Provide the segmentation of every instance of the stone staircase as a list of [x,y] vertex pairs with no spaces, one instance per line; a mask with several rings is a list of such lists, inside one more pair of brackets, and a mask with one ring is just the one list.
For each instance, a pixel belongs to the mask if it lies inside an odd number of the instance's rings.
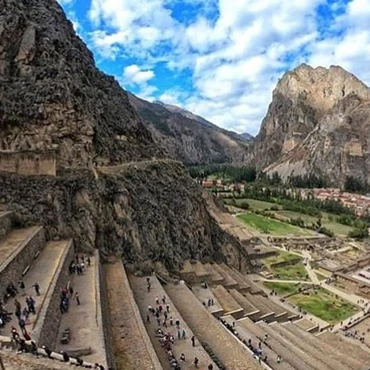
[[[6,310],[12,313],[10,322],[7,322],[1,330],[0,344],[2,348],[16,349],[16,343],[12,340],[10,330],[13,325],[21,335],[21,331],[15,313],[15,299],[21,304],[22,310],[27,307],[26,298],[31,296],[35,301],[36,313],[29,316],[29,322],[26,326],[26,331],[39,348],[39,354],[43,354],[41,347],[45,345],[52,350],[56,351],[59,343],[59,331],[63,315],[60,309],[61,291],[69,286],[74,277],[70,275],[69,267],[71,262],[75,257],[73,240],[46,241],[43,227],[37,225],[21,228],[15,228],[12,222],[14,218],[12,212],[1,211],[0,216],[0,287],[1,299],[5,304]],[[102,324],[90,337],[84,333],[84,343],[94,353],[96,341],[96,336],[100,337],[104,336]],[[106,353],[96,351],[97,356],[91,358],[91,363],[85,361],[87,366],[92,366],[95,361],[107,367],[108,363]],[[94,323],[98,318],[94,310],[89,310],[88,316],[76,315],[73,322],[79,321],[83,322],[93,315]],[[7,295],[6,290],[11,282],[18,289],[18,293],[15,297]],[[89,279],[93,280],[93,285],[100,280],[96,273],[92,273]],[[36,294],[35,283],[40,285],[40,294]],[[54,353],[55,360],[61,360],[60,355]],[[93,288],[94,306],[97,293]],[[20,288],[20,280],[24,283],[25,289]],[[74,332],[72,327],[72,335],[76,336],[78,332]],[[71,358],[70,363],[76,363],[75,359]],[[70,305],[74,304],[71,299]],[[100,342],[97,346],[102,347]]]

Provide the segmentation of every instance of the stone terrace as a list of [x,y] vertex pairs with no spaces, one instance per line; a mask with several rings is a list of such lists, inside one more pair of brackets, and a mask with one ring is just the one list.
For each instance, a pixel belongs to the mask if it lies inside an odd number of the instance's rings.
[[108,264],[104,266],[106,279],[108,283],[107,288],[108,301],[111,320],[114,325],[112,325],[112,331],[113,349],[118,369],[130,370],[147,369],[163,370],[151,343],[141,318],[140,313],[133,296],[126,274],[125,270],[121,261],[117,261],[114,263]]
[[[24,292],[19,294],[14,298],[9,299],[7,306],[9,310],[14,310],[14,302],[16,298],[22,304],[22,310],[26,305],[25,300],[26,296],[32,296],[36,302],[36,315],[30,315],[30,324],[27,330],[31,335],[32,338],[37,342],[43,329],[43,323],[41,317],[43,311],[47,310],[47,300],[55,292],[50,288],[54,279],[58,279],[58,268],[60,265],[62,257],[69,243],[64,241],[62,242],[48,242],[36,260],[33,263],[23,278],[23,281],[26,287]],[[10,335],[10,327],[13,326],[18,327],[18,321],[16,316],[12,314],[12,321],[10,322],[8,335]],[[37,281],[40,286],[40,296],[37,296],[33,286]]]
[[217,357],[227,369],[238,370],[246,370],[263,369],[262,365],[258,364],[246,350],[241,343],[223,328],[216,318],[213,317],[184,284],[177,285],[166,285],[165,290],[178,309],[180,313],[194,333],[197,339],[209,346]]
[[212,288],[212,290],[216,298],[221,305],[221,306],[225,313],[230,315],[237,319],[243,317],[244,313],[243,309],[224,287],[220,285],[219,285],[214,288]]
[[[148,306],[157,307],[155,299],[157,296],[160,300],[162,307],[166,307],[162,302],[162,297],[166,296],[166,302],[170,307],[170,312],[168,317],[172,316],[174,324],[177,319],[180,321],[180,330],[185,330],[186,334],[186,340],[182,339],[178,340],[178,331],[174,325],[172,327],[167,319],[167,328],[161,324],[161,328],[164,332],[168,332],[173,335],[175,339],[175,343],[172,347],[175,357],[179,360],[181,353],[185,354],[187,361],[181,365],[181,369],[187,370],[194,369],[192,361],[196,356],[199,360],[199,369],[206,370],[211,362],[216,370],[217,367],[196,339],[196,346],[192,347],[191,337],[194,335],[191,330],[181,316],[176,307],[170,299],[155,275],[150,276],[151,286],[150,292],[147,291],[147,285],[146,278],[137,277],[133,275],[129,275],[129,280],[134,293],[135,298],[139,308],[148,333],[159,358],[164,369],[169,369],[169,363],[166,354],[154,332],[158,327],[155,317],[150,314],[150,323],[146,322],[148,311]],[[164,315],[160,315],[162,323],[164,319]]]
[[[70,283],[75,291],[79,293],[81,304],[77,305],[76,300],[72,299],[70,303],[70,307],[68,312],[63,314],[59,330],[58,341],[56,348],[57,351],[65,351],[71,355],[76,351],[82,350],[91,349],[91,354],[83,356],[84,360],[93,363],[100,363],[107,367],[107,361],[103,360],[106,355],[101,314],[101,300],[99,288],[99,255],[97,250],[94,256],[90,256],[91,264],[89,267],[85,260],[85,269],[83,275],[72,275]],[[60,340],[62,338],[64,330],[69,328],[71,331],[71,341],[67,344],[62,344]]]

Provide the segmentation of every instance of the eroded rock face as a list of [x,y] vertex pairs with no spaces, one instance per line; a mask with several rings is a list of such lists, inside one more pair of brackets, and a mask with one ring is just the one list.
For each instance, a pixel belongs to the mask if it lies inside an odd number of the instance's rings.
[[239,246],[238,242],[223,232],[209,214],[201,194],[202,188],[194,182],[181,164],[162,159],[165,155],[130,103],[127,94],[114,79],[99,71],[95,66],[92,54],[75,34],[72,26],[55,0],[0,0],[0,150],[47,149],[57,147],[57,177],[25,177],[0,172],[0,203],[17,214],[20,224],[42,224],[45,228],[48,239],[73,238],[77,250],[101,249],[103,255],[116,254],[132,262],[152,260],[162,262],[169,270],[176,270],[185,259],[198,258],[224,259],[224,250]]
[[18,150],[59,148],[58,167],[86,167],[93,161],[100,163],[113,164],[124,161],[163,156],[160,149],[154,144],[151,134],[142,124],[137,114],[129,102],[126,92],[122,90],[115,80],[96,69],[92,54],[75,34],[73,27],[56,1],[18,0],[7,0],[0,5],[0,150]]
[[235,133],[222,129],[200,117],[174,106],[156,103],[151,103],[129,94],[130,100],[138,112],[153,134],[155,140],[160,146],[164,148],[171,157],[181,161],[186,164],[225,163],[232,163],[235,165],[241,165],[245,162],[248,144],[247,140]]
[[70,172],[69,176],[56,178],[27,177],[5,174],[0,174],[0,202],[8,205],[8,209],[14,210],[17,215],[21,215],[21,222],[26,225],[40,223],[45,227],[47,239],[74,237],[76,249],[88,251],[97,246],[105,256],[112,253],[121,255],[130,262],[137,262],[149,260],[162,262],[169,270],[176,270],[185,259],[210,259],[223,260],[225,251],[231,252],[240,246],[236,240],[223,232],[207,211],[201,189],[188,175],[187,171],[180,163],[171,161],[157,161],[128,165],[109,173],[102,169],[97,180],[89,171]]
[[353,175],[368,179],[370,172],[370,162],[368,153],[370,118],[370,89],[354,76],[340,67],[333,66],[328,69],[320,67],[315,69],[306,65],[302,65],[296,69],[285,74],[278,84],[273,94],[273,100],[262,124],[260,132],[252,145],[249,155],[249,160],[270,172],[278,171],[284,178],[293,173],[297,175],[318,171],[330,181],[342,183],[347,175]]

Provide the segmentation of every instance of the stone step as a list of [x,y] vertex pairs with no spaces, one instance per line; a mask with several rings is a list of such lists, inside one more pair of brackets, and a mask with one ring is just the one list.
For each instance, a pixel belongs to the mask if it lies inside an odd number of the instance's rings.
[[164,287],[168,295],[176,306],[183,318],[189,326],[198,340],[208,346],[226,369],[244,370],[253,370],[262,369],[262,366],[253,360],[252,355],[246,351],[244,346],[215,319],[184,284],[174,285],[169,284]]
[[214,267],[215,264],[206,263],[204,266],[205,270],[210,273],[212,283],[216,285],[221,284],[223,284],[224,280],[224,277],[220,274],[217,271]]
[[11,283],[17,285],[18,282],[27,271],[32,263],[37,257],[45,245],[45,239],[43,227],[33,226],[28,228],[11,230],[0,241],[0,290],[1,298],[4,297],[8,284]]
[[267,306],[265,301],[266,299],[265,297],[258,295],[253,295],[249,293],[244,294],[244,295],[247,300],[260,311],[260,316],[259,318],[264,320],[268,322],[274,321],[275,319],[275,312],[270,309],[271,308]]
[[[149,293],[147,290],[147,281],[145,277],[139,277],[129,274],[128,277],[134,296],[146,329],[154,349],[164,369],[168,367],[168,362],[167,355],[155,334],[155,331],[158,327],[156,320],[148,311],[149,304],[154,308],[158,307],[155,300],[157,296],[164,311],[168,303],[169,307],[168,319],[171,315],[173,319],[173,326],[170,325],[169,318],[167,321],[167,327],[163,327],[164,314],[160,315],[162,330],[170,333],[177,339],[178,337],[178,331],[175,325],[175,320],[180,320],[180,333],[185,330],[187,340],[176,340],[172,347],[175,357],[179,360],[181,353],[188,354],[198,358],[201,364],[212,364],[216,369],[216,366],[202,346],[196,341],[196,346],[192,348],[192,343],[190,339],[193,335],[193,333],[167,294],[155,275],[150,275],[151,288]],[[147,322],[147,316],[149,313],[150,322]],[[164,304],[162,301],[164,295],[166,299]],[[193,366],[189,361],[189,366]],[[186,370],[186,363],[184,369]]]
[[221,318],[230,325],[234,326],[234,327],[238,334],[241,339],[247,344],[249,339],[250,341],[251,339],[253,348],[257,348],[260,342],[262,342],[261,348],[262,350],[262,358],[267,357],[267,364],[275,370],[299,370],[286,362],[282,363],[277,363],[277,353],[273,351],[273,350],[270,346],[263,343],[264,338],[260,336],[256,335],[250,331],[244,326],[241,323],[245,318],[235,321],[232,316],[225,316]]
[[[15,298],[19,301],[23,310],[26,306],[26,297],[32,296],[35,301],[36,313],[29,316],[30,322],[26,327],[27,332],[31,335],[31,337],[39,346],[46,345],[52,349],[54,348],[60,321],[60,312],[59,308],[61,281],[67,282],[67,278],[62,278],[68,275],[68,262],[66,261],[67,255],[71,247],[71,241],[48,242],[22,279],[25,285],[24,291],[20,291],[16,297],[8,300],[7,305],[8,310],[15,312]],[[10,331],[11,326],[18,327],[18,320],[14,313],[13,313],[11,322],[7,326]],[[37,281],[40,287],[40,295],[37,296],[34,285]]]
[[255,276],[254,278],[253,275],[246,274],[248,275],[242,275],[245,276],[246,281],[250,287],[250,293],[253,294],[259,294],[265,296],[266,296],[266,294],[261,288],[254,280],[255,280]]
[[205,282],[210,283],[211,281],[211,273],[206,270],[201,262],[197,261],[197,262],[193,264],[193,269],[198,279],[198,282],[201,283]]
[[11,229],[12,225],[12,221],[13,213],[9,211],[0,211],[0,238],[4,237]]
[[285,351],[278,353],[284,358],[289,357],[288,362],[291,361],[293,356],[303,363],[299,369],[302,370],[307,368],[319,370],[328,370],[322,362],[318,361],[304,351],[295,346],[295,342],[294,344],[282,336],[276,331],[274,327],[264,322],[261,321],[257,323],[264,331],[269,337],[268,341],[272,338],[282,346],[285,347]]
[[122,261],[118,260],[104,266],[105,275],[107,284],[107,296],[110,319],[112,324],[111,329],[114,355],[116,359],[117,369],[133,370],[140,369],[147,369],[162,370],[162,367],[149,338],[131,289]]
[[264,303],[266,307],[268,307],[271,311],[275,313],[275,320],[279,322],[287,321],[289,316],[291,313],[286,310],[273,301],[272,301],[268,297],[264,298]]
[[321,350],[311,344],[310,341],[303,341],[293,333],[287,329],[284,324],[274,323],[270,325],[280,334],[285,338],[294,343],[294,345],[324,364],[324,369],[351,370],[348,366],[342,363],[336,358],[331,358],[328,353],[325,353]]
[[[291,352],[290,348],[283,343],[281,343],[277,340],[265,330],[261,326],[254,323],[248,318],[243,318],[245,319],[238,320],[238,323],[260,340],[265,338],[265,334],[269,334],[265,341],[265,345],[269,346],[272,351],[283,358],[282,364],[288,364],[294,368],[298,370],[314,370],[314,368],[307,364],[299,357],[295,353]],[[271,328],[268,329],[271,330]]]
[[317,329],[318,327],[318,325],[304,318],[302,318],[302,319],[294,321],[294,324],[301,328],[302,329],[307,331],[308,332],[314,332],[316,327]]
[[250,318],[254,320],[258,319],[261,315],[259,309],[254,306],[251,302],[238,291],[235,289],[230,289],[229,292],[231,295],[240,306],[244,309],[244,313]]
[[244,316],[244,311],[243,309],[230,294],[223,285],[219,285],[213,288],[212,287],[212,292],[224,311],[224,313],[232,316],[236,319],[238,319]]
[[224,280],[222,284],[225,288],[229,289],[236,288],[236,289],[238,288],[238,284],[220,265],[216,264],[215,263],[214,268],[222,277],[223,275]]
[[[64,313],[61,320],[56,348],[56,352],[64,351],[71,355],[77,351],[81,353],[85,352],[86,355],[81,356],[84,360],[93,363],[99,363],[106,367],[109,362],[107,358],[107,351],[106,347],[110,348],[111,344],[109,340],[106,326],[109,324],[104,320],[108,314],[104,294],[101,293],[105,291],[105,279],[101,272],[100,260],[98,249],[93,255],[89,256],[90,260],[90,267],[85,257],[85,267],[83,275],[75,274],[71,275],[70,282],[75,294],[78,291],[80,299],[80,305],[78,305],[75,299],[72,299],[68,312]],[[70,341],[64,345],[61,341],[66,329],[70,329]]]
[[333,347],[335,350],[340,349],[344,353],[350,354],[350,356],[368,364],[370,363],[370,352],[359,346],[358,341],[354,342],[347,338],[339,334],[335,334],[328,331],[324,331],[326,332],[321,333],[316,336],[321,341],[326,343]]
[[238,286],[238,290],[241,292],[246,292],[250,290],[250,288],[249,284],[247,284],[245,279],[243,275],[238,273],[237,270],[235,270],[231,268],[225,264],[220,264],[220,267],[223,268],[226,273],[233,279],[237,282]]
[[[55,349],[58,337],[58,332],[61,320],[60,301],[60,293],[62,289],[66,288],[70,279],[69,266],[74,257],[74,249],[72,240],[63,240],[59,241],[52,241],[47,243],[37,259],[23,279],[26,286],[27,294],[33,293],[33,297],[36,302],[36,316],[31,317],[31,338],[40,346],[46,345],[50,348]],[[40,286],[40,296],[37,296],[33,290],[33,285],[36,281]]]
[[348,365],[350,369],[361,369],[361,367],[365,365],[365,362],[362,362],[352,357],[347,354],[343,353],[342,348],[340,348],[341,351],[331,346],[312,334],[298,327],[292,323],[287,323],[282,325],[288,330],[294,334],[302,343],[308,343],[314,347],[319,351],[324,353],[335,360],[338,359],[342,363]]

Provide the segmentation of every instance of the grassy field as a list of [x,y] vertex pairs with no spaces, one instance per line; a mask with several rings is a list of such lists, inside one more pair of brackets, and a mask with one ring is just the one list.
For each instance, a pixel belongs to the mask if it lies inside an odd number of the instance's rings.
[[265,265],[271,272],[276,278],[284,280],[307,280],[307,273],[303,263],[299,262],[293,263],[293,264],[280,267],[272,266],[277,263],[297,260],[301,256],[283,251],[279,251],[279,254],[276,256],[269,257],[262,260]]
[[293,296],[288,299],[303,310],[331,324],[337,323],[351,316],[359,311],[357,307],[339,298],[336,298],[333,294],[321,288],[313,292],[311,290],[309,295],[299,294]]
[[310,231],[291,225],[287,223],[269,218],[264,216],[248,212],[244,214],[236,216],[240,221],[262,233],[268,234],[279,235],[312,235]]
[[274,274],[275,278],[285,280],[299,280],[303,281],[308,280],[307,273],[306,269],[302,263],[296,263],[298,264],[283,266],[285,267],[274,267],[270,268],[270,271]]
[[296,260],[298,258],[302,258],[302,257],[296,254],[290,253],[285,251],[281,251],[279,250],[277,255],[269,257],[263,259],[263,263],[267,266],[269,267],[273,264],[283,262]]
[[[332,231],[339,236],[347,236],[352,229],[352,227],[340,224],[334,220],[335,216],[331,216],[334,218],[333,221],[329,220],[329,215],[326,213],[322,213],[323,217],[321,221],[323,226]],[[290,219],[293,218],[295,219],[299,217],[307,224],[309,225],[317,222],[317,217],[315,217],[295,212],[291,211],[282,210],[280,211],[276,211],[276,214],[286,217]]]
[[279,295],[285,296],[290,294],[294,294],[298,292],[299,286],[298,284],[289,283],[271,282],[266,281],[262,284],[270,290],[273,290]]
[[[262,201],[251,199],[235,199],[236,205],[247,202],[252,210],[256,211],[269,210],[270,210],[271,207],[276,206],[280,209],[283,207],[277,204],[264,201]],[[232,203],[231,202],[231,201],[232,200],[228,199],[224,201],[228,204]]]

